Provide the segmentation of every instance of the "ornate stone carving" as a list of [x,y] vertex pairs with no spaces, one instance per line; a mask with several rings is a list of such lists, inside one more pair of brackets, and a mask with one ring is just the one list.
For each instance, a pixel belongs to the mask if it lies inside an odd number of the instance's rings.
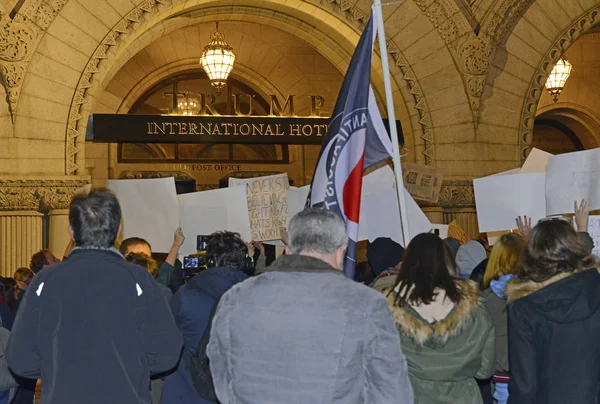
[[0,72],[1,82],[6,92],[6,100],[14,123],[22,82],[28,67],[28,64],[41,37],[41,33],[47,29],[67,0],[30,0],[25,2],[23,6],[14,18],[10,19],[8,15],[0,15]]
[[440,205],[446,208],[475,207],[475,202],[473,184],[471,180],[444,180],[438,203]]
[[519,138],[521,163],[524,162],[531,149],[535,116],[540,98],[543,92],[546,81],[555,64],[569,46],[584,33],[591,29],[600,22],[600,7],[596,6],[584,14],[585,15],[571,25],[555,42],[538,66],[534,77],[531,81],[528,89],[521,116]]
[[173,177],[177,180],[196,180],[188,174],[184,172],[178,171],[126,171],[120,174],[120,179],[140,179],[163,178]]
[[144,15],[153,13],[158,10],[158,6],[164,5],[171,0],[144,0],[115,25],[98,46],[94,52],[78,82],[70,108],[66,133],[66,154],[67,158],[65,170],[67,175],[73,175],[77,173],[80,167],[77,157],[79,150],[79,140],[81,137],[81,130],[88,122],[81,122],[84,117],[82,114],[82,106],[86,101],[89,94],[89,89],[93,87],[93,76],[99,72],[99,65],[106,59],[109,48],[120,45],[119,39],[121,35],[130,33],[140,26],[139,21]]
[[88,184],[88,180],[0,180],[0,211],[32,210],[32,211],[56,209],[67,209],[74,194],[81,188]]

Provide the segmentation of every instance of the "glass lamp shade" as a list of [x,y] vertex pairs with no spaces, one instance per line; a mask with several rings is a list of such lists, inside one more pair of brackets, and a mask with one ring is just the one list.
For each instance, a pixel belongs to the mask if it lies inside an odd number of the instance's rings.
[[223,34],[217,31],[211,35],[211,41],[205,48],[201,57],[200,62],[203,68],[209,77],[211,85],[220,93],[220,92],[226,84],[227,79],[233,67],[236,57],[232,47],[225,42]]
[[564,87],[566,82],[570,75],[572,70],[572,64],[563,57],[557,62],[552,71],[545,85],[550,94],[553,98],[554,102],[557,102],[560,94]]
[[178,100],[178,114],[186,116],[195,115],[199,114],[200,104],[197,98],[191,96],[186,94]]

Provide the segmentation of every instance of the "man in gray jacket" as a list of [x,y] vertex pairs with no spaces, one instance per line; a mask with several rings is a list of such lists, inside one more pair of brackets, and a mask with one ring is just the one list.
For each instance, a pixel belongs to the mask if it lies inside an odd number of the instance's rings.
[[213,320],[211,338],[207,350],[216,392],[221,404],[240,403],[271,404],[293,403],[298,404],[403,404],[413,403],[413,392],[408,376],[406,360],[401,351],[400,339],[385,298],[382,294],[346,278],[341,271],[348,239],[343,221],[332,212],[321,209],[308,209],[295,216],[290,223],[287,253],[266,269],[265,273],[236,285],[222,297]]

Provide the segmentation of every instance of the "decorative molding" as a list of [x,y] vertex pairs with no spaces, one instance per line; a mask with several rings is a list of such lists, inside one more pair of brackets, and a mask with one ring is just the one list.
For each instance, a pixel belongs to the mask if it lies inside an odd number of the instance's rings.
[[77,191],[89,183],[89,180],[77,180],[73,179],[57,180],[6,180],[0,179],[0,211],[32,211],[62,209],[66,209],[70,206],[70,201]]
[[519,138],[521,163],[524,162],[532,146],[533,134],[536,112],[539,100],[544,91],[544,87],[548,77],[556,63],[572,43],[587,31],[594,27],[600,20],[600,7],[597,6],[587,12],[559,36],[541,61],[528,88],[521,116],[520,125]]
[[438,202],[439,205],[445,208],[469,208],[475,206],[475,198],[472,180],[444,180],[443,183]]
[[68,0],[28,0],[12,20],[8,15],[0,15],[0,80],[6,92],[6,97],[13,124],[15,122],[18,103],[23,80],[32,57],[43,33],[48,27]]
[[173,177],[177,180],[195,180],[195,178],[184,172],[178,171],[123,171],[119,177],[121,179],[147,179],[166,178]]
[[108,58],[109,49],[118,45],[118,41],[123,34],[131,34],[139,25],[141,19],[147,14],[151,14],[157,10],[159,6],[164,5],[171,0],[144,0],[136,6],[111,29],[98,46],[85,67],[75,90],[69,111],[66,134],[66,175],[76,175],[81,166],[77,159],[79,149],[78,138],[81,136],[80,129],[86,126],[88,122],[81,122],[84,117],[82,114],[82,107],[87,101],[93,81],[94,75],[100,71],[102,61]]

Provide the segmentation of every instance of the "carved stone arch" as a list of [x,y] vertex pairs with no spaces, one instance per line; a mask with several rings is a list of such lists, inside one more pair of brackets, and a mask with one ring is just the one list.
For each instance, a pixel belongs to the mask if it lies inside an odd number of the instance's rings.
[[[585,149],[590,149],[600,147],[600,118],[592,111],[578,104],[563,102],[557,104],[553,104],[537,109],[536,114],[536,119],[548,119],[557,121],[570,129],[577,137]],[[576,130],[579,128],[583,130]]]
[[[81,129],[85,124],[82,113],[82,107],[87,101],[92,92],[87,90],[92,89],[97,81],[92,77],[101,72],[106,72],[106,67],[100,62],[110,58],[114,48],[125,49],[139,36],[138,32],[147,30],[151,26],[167,18],[169,14],[182,11],[189,4],[187,3],[182,7],[180,2],[173,2],[170,7],[166,7],[163,0],[146,0],[142,7],[137,7],[112,29],[96,50],[87,65],[76,89],[69,115],[67,134],[67,165],[66,169],[68,173],[76,172],[79,167],[76,160],[79,149]],[[433,155],[433,133],[430,125],[431,121],[423,93],[417,81],[408,64],[391,42],[388,49],[408,86],[403,90],[409,93],[418,112],[415,118],[423,131],[421,136],[425,143],[423,152],[426,162],[431,164]],[[295,10],[297,14],[299,9],[305,18],[307,14],[314,15],[314,8],[304,6]],[[324,34],[323,30],[315,32],[313,27],[313,35]],[[121,38],[122,33],[129,33],[126,38]],[[341,24],[343,29],[348,30],[348,25]],[[179,7],[174,7],[175,3],[179,3]],[[358,36],[355,31],[355,40]],[[349,41],[348,36],[344,40]],[[331,29],[336,32],[335,28]]]
[[563,31],[544,54],[530,82],[526,92],[521,115],[518,137],[518,141],[520,146],[520,158],[523,162],[529,153],[531,147],[533,131],[538,103],[543,92],[546,81],[555,64],[573,42],[600,22],[600,5],[596,5],[588,10],[578,18]]

